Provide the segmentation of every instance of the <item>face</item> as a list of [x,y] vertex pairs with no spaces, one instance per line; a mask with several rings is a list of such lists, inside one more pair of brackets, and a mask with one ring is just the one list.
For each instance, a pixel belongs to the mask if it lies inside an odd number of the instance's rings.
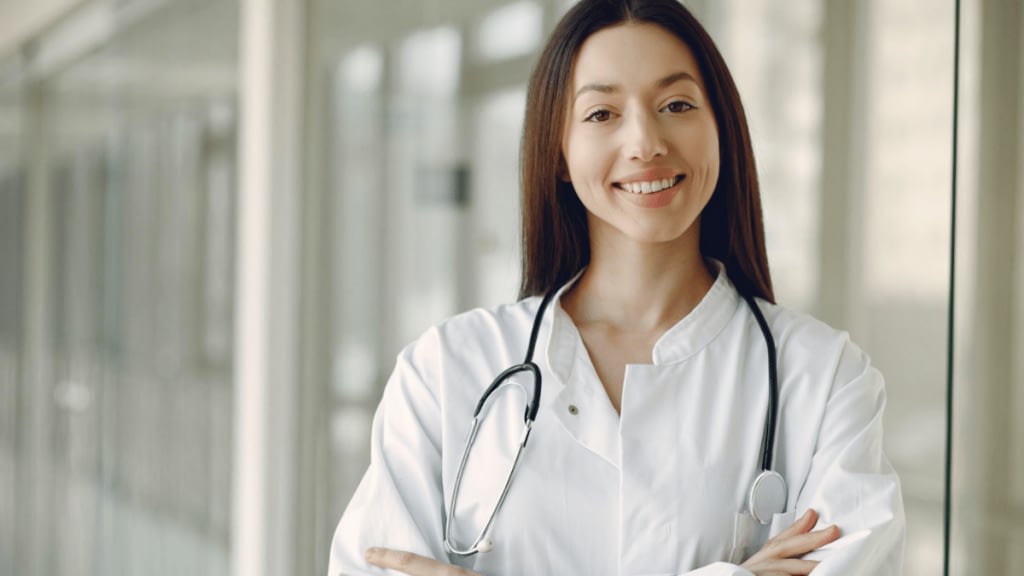
[[716,186],[719,170],[719,149],[717,127],[698,66],[688,45],[658,25],[628,23],[600,30],[585,41],[576,57],[569,93],[570,100],[562,147],[568,177],[587,210],[592,243],[624,240],[647,243],[677,242],[699,252],[699,216]]

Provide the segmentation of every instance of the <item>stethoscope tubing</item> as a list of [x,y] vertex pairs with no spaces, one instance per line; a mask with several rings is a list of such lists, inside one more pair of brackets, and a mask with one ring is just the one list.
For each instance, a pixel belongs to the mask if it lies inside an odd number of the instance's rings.
[[[539,409],[542,386],[542,374],[533,357],[545,311],[558,290],[554,289],[545,294],[536,312],[524,361],[508,368],[500,373],[483,393],[474,410],[472,423],[454,483],[453,492],[444,528],[444,544],[448,552],[457,556],[470,556],[484,550],[483,542],[487,542],[486,548],[490,550],[491,542],[484,539],[509,491],[512,479],[520,463],[522,452],[528,440]],[[524,414],[524,428],[516,455],[501,493],[485,525],[471,547],[464,549],[456,548],[451,541],[451,530],[458,496],[470,450],[475,441],[480,423],[480,415],[492,393],[512,376],[521,372],[529,372],[533,375],[534,390]],[[765,525],[770,519],[770,513],[759,514],[759,486],[763,483],[772,487],[766,490],[778,497],[769,507],[770,512],[785,504],[785,480],[773,468],[775,435],[778,417],[778,386],[776,345],[769,326],[760,308],[752,295],[742,294],[755,319],[764,339],[768,355],[769,373],[769,404],[766,416],[761,457],[761,472],[751,488],[749,499],[751,513],[758,522]]]
[[[533,358],[543,317],[546,309],[556,292],[552,290],[543,297],[535,317],[525,358],[522,363],[509,367],[496,377],[482,395],[475,408],[471,427],[467,437],[466,444],[455,479],[449,510],[444,527],[444,544],[448,552],[457,556],[471,556],[481,551],[481,545],[508,493],[513,478],[521,460],[522,452],[527,443],[539,409],[542,386],[542,373]],[[514,460],[501,493],[485,525],[470,548],[461,549],[456,547],[451,540],[452,525],[458,496],[470,450],[476,439],[480,424],[480,415],[492,393],[512,376],[521,372],[530,372],[534,377],[534,390],[524,414],[524,428]]]
[[762,333],[767,348],[769,371],[769,405],[766,417],[764,436],[764,447],[762,454],[761,467],[762,471],[768,471],[773,469],[774,445],[778,413],[778,386],[776,346],[772,333],[760,308],[752,296],[744,294],[743,296],[754,316]]

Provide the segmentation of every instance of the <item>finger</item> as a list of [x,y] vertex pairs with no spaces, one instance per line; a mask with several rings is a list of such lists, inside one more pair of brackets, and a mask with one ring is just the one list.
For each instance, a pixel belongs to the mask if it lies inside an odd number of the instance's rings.
[[378,567],[395,570],[411,576],[469,576],[475,573],[457,566],[446,564],[411,552],[377,547],[366,549],[365,557],[368,562]]
[[769,541],[749,559],[748,563],[754,565],[779,559],[795,558],[817,549],[837,539],[840,534],[838,527],[834,525],[821,530],[790,536],[786,538],[779,536]]
[[840,534],[838,527],[833,525],[823,529],[793,536],[767,543],[765,548],[770,550],[770,556],[777,558],[790,558],[800,556],[836,540]]
[[787,528],[774,537],[780,539],[808,532],[817,523],[818,517],[816,510],[812,509],[808,509],[802,516],[798,518]]

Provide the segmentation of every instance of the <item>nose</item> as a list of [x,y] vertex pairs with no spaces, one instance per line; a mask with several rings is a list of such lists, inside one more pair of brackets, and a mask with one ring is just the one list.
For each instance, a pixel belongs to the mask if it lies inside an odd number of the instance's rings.
[[662,135],[660,126],[653,114],[646,111],[638,111],[631,115],[623,128],[624,132],[624,142],[623,153],[629,160],[650,161],[656,157],[665,155],[667,151],[666,143]]

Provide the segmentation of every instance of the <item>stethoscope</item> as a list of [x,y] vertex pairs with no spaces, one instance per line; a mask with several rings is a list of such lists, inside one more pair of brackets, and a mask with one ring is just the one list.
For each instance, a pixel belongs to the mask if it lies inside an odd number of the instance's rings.
[[[493,541],[486,537],[498,510],[502,505],[508,493],[512,478],[519,464],[522,452],[525,447],[538,411],[541,392],[541,371],[532,359],[545,310],[556,293],[554,289],[545,295],[541,302],[533,322],[526,357],[522,363],[511,366],[499,374],[484,392],[477,404],[455,481],[444,528],[444,541],[446,550],[451,554],[463,557],[493,550]],[[524,427],[516,454],[501,493],[486,523],[470,547],[461,550],[452,542],[451,535],[458,495],[470,451],[479,430],[482,410],[493,392],[515,375],[524,372],[531,374],[534,382],[534,392],[525,411]],[[769,524],[774,514],[780,513],[785,509],[787,488],[784,478],[772,469],[778,406],[778,386],[775,343],[767,323],[758,305],[750,295],[743,295],[756,320],[764,338],[768,353],[769,400],[761,456],[761,471],[752,483],[748,496],[749,513],[761,525]]]

